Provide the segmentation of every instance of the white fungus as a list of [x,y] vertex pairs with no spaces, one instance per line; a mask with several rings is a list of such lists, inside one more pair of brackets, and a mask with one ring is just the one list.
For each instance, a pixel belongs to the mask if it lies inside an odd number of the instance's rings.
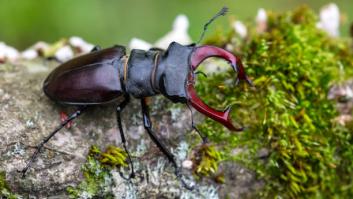
[[155,42],[155,44],[150,44],[150,43],[138,38],[132,38],[129,44],[129,48],[131,49],[135,49],[148,50],[153,47],[155,47],[163,49],[167,49],[170,43],[175,42],[177,42],[183,45],[187,45],[192,43],[192,40],[188,33],[189,23],[189,21],[186,15],[179,15],[174,19],[172,30]]
[[129,49],[134,49],[149,50],[151,47],[152,49],[152,44],[149,43],[143,40],[136,38],[132,38],[129,44]]
[[336,4],[332,3],[328,4],[321,8],[320,13],[320,20],[317,24],[317,26],[318,28],[323,30],[333,37],[338,37],[339,35],[340,16],[340,12],[338,7]]
[[69,40],[69,44],[75,48],[79,49],[81,55],[82,54],[87,53],[91,51],[94,47],[94,45],[87,42],[80,37],[76,36],[71,36]]
[[19,56],[19,52],[14,48],[5,44],[4,42],[0,42],[0,62],[8,61],[12,62],[16,60]]
[[261,8],[259,9],[258,10],[257,15],[255,19],[256,23],[256,27],[257,33],[262,33],[266,31],[267,27],[267,14],[265,10],[266,9]]
[[62,62],[68,61],[68,60],[73,58],[74,57],[74,53],[72,49],[68,46],[64,46],[60,48],[55,52],[55,56],[57,60],[58,59],[61,63]]
[[191,160],[184,160],[182,163],[182,167],[186,169],[192,169],[193,163]]
[[179,15],[174,19],[172,30],[169,32],[155,43],[155,47],[161,48],[166,50],[170,43],[174,41],[184,45],[190,44],[192,41],[188,33],[189,23],[189,21],[186,15]]
[[233,24],[233,28],[236,33],[242,38],[245,38],[247,35],[247,29],[245,25],[240,21],[235,21]]

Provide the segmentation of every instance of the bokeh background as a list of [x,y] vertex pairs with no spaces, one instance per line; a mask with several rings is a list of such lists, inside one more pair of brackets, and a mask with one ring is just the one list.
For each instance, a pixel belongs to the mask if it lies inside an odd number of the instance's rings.
[[138,37],[150,42],[154,42],[170,30],[175,16],[182,13],[188,15],[191,25],[189,31],[192,38],[196,40],[202,30],[203,24],[225,4],[230,8],[230,14],[213,24],[209,34],[210,34],[218,28],[227,28],[231,20],[238,19],[249,22],[253,21],[258,9],[262,7],[268,10],[279,11],[283,11],[292,9],[305,3],[318,12],[320,8],[327,3],[334,2],[339,6],[342,16],[341,35],[348,35],[348,28],[353,19],[353,0],[339,0],[335,1],[321,0],[234,0],[127,0],[61,0],[57,1],[51,0],[0,0],[0,41],[4,41],[9,45],[13,46],[22,50],[40,40],[48,42],[54,42],[61,38],[77,35],[92,43],[100,45],[104,47],[114,44],[118,44],[127,45],[129,41],[132,37]]

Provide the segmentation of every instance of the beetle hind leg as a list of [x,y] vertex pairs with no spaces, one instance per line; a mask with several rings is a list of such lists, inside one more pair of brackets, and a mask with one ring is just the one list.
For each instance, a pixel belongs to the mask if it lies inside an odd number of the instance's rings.
[[168,159],[172,164],[175,169],[175,173],[176,175],[180,180],[185,188],[189,190],[193,190],[195,188],[194,187],[189,185],[184,181],[180,172],[180,169],[177,164],[172,153],[167,149],[165,145],[161,142],[160,141],[152,129],[152,124],[150,119],[148,107],[146,102],[146,98],[142,98],[144,99],[141,99],[142,112],[143,116],[143,120],[144,126],[148,134],[152,140],[163,153]]
[[81,115],[81,114],[86,108],[86,106],[81,106],[83,107],[79,107],[79,109],[72,114],[64,121],[52,132],[46,137],[41,141],[41,143],[36,146],[36,150],[33,154],[30,159],[27,163],[25,168],[21,170],[17,171],[22,173],[22,177],[25,177],[27,171],[31,166],[34,161],[40,152],[44,145],[46,143],[58,132],[70,122],[74,120],[76,118]]

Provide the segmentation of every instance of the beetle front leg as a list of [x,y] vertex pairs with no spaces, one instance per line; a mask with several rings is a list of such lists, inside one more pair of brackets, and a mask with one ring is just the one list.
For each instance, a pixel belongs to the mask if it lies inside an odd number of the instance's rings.
[[180,168],[178,168],[178,166],[172,154],[166,147],[158,138],[152,129],[152,125],[149,114],[149,110],[148,106],[146,102],[146,98],[142,98],[144,99],[141,99],[142,112],[143,116],[143,120],[144,126],[147,132],[153,141],[157,146],[163,153],[168,159],[172,164],[175,169],[175,173],[176,175],[181,181],[184,187],[188,189],[189,190],[193,190],[194,187],[192,186],[187,185],[185,182],[181,177]]
[[191,123],[192,129],[194,129],[198,134],[201,138],[203,143],[204,144],[208,143],[208,137],[201,132],[196,126],[194,122],[192,109],[188,103],[187,102],[187,106],[190,111],[191,115]]

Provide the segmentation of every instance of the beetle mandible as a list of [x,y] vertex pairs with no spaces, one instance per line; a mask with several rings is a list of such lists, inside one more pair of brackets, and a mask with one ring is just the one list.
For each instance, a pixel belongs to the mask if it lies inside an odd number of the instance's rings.
[[[117,122],[123,146],[128,155],[131,170],[130,177],[134,177],[134,172],[130,154],[127,149],[121,121],[121,112],[125,106],[129,103],[130,96],[141,99],[141,103],[144,128],[153,141],[173,165],[176,171],[176,175],[180,177],[178,166],[172,154],[163,143],[159,141],[152,128],[146,97],[154,96],[161,94],[170,100],[175,103],[182,103],[190,105],[203,114],[212,119],[222,124],[230,130],[241,131],[243,128],[237,128],[231,123],[230,114],[230,107],[224,111],[220,111],[213,109],[204,103],[197,95],[194,86],[195,71],[204,60],[210,57],[219,57],[229,62],[234,71],[237,72],[237,80],[244,80],[251,84],[251,82],[246,75],[241,61],[238,57],[223,49],[213,46],[200,46],[195,44],[187,45],[182,45],[176,42],[172,42],[169,46],[167,50],[155,49],[151,49],[147,51],[141,50],[133,49],[128,57],[124,46],[117,45],[110,48],[102,49],[95,47],[90,53],[72,59],[60,65],[50,73],[44,82],[43,89],[44,93],[53,101],[66,105],[73,105],[79,108],[72,114],[44,139],[40,143],[25,168],[21,170],[23,177],[42,148],[56,133],[68,123],[76,118],[88,107],[110,103],[116,103]],[[219,16],[224,15],[227,10],[226,6],[206,23],[202,34],[199,41],[202,39],[208,25]]]

